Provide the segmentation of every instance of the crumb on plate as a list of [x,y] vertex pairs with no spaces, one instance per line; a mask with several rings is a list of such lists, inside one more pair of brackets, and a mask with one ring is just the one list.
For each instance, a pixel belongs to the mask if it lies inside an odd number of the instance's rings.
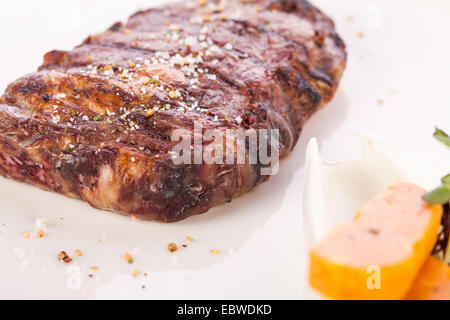
[[134,263],[134,259],[133,258],[129,253],[125,253],[124,257],[125,261],[126,261],[130,264],[133,264]]
[[139,276],[141,272],[140,270],[136,269],[135,269],[132,274],[133,277],[135,278]]
[[168,248],[168,249],[170,252],[174,252],[177,251],[178,248],[176,244],[174,243],[169,243]]
[[58,256],[58,258],[61,262],[70,263],[72,260],[65,251],[61,251]]

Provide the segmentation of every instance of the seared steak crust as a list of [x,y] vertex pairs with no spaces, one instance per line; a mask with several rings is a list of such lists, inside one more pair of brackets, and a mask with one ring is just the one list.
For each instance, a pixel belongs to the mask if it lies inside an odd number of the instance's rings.
[[213,206],[230,201],[268,178],[260,175],[260,164],[174,165],[170,152],[175,143],[170,138],[173,130],[181,128],[192,130],[196,121],[205,129],[218,128],[280,129],[280,155],[286,156],[296,144],[303,126],[310,116],[333,97],[346,63],[345,45],[335,31],[333,22],[306,0],[186,1],[184,2],[138,12],[131,17],[126,24],[116,23],[104,33],[90,36],[79,46],[71,51],[54,51],[47,53],[39,70],[10,84],[0,100],[0,173],[5,176],[89,202],[92,206],[141,218],[170,222],[205,212]]

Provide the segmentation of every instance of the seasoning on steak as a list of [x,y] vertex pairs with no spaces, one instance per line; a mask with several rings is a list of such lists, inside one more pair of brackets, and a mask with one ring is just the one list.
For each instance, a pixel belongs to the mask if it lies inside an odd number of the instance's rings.
[[137,218],[171,222],[202,213],[219,204],[230,201],[269,178],[260,174],[261,164],[174,165],[170,153],[175,143],[170,139],[172,131],[182,128],[193,131],[194,123],[200,123],[204,129],[219,128],[280,129],[280,157],[286,156],[296,144],[303,126],[309,117],[333,97],[346,64],[345,45],[335,31],[333,22],[306,0],[210,1],[177,3],[138,12],[125,24],[117,23],[103,33],[90,36],[79,46],[71,51],[54,51],[47,53],[39,70],[10,84],[0,100],[0,173],[4,176],[87,201],[94,207],[114,211]]

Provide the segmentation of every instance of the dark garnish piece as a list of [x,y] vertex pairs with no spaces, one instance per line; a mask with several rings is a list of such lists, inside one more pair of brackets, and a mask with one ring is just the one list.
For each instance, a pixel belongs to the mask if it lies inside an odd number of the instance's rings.
[[[433,250],[433,254],[444,260],[445,262],[449,263],[450,255],[449,245],[450,229],[450,174],[448,174],[441,179],[442,185],[434,190],[424,195],[423,198],[426,202],[433,204],[442,204],[444,209],[441,224],[441,228],[435,248]],[[450,147],[450,138],[448,134],[442,130],[436,127],[433,136],[440,142],[449,147]]]
[[437,242],[433,250],[433,255],[437,255],[440,259],[449,258],[446,255],[447,248],[450,235],[450,205],[447,203],[448,204],[444,205],[444,210],[441,223],[442,227],[439,233]]

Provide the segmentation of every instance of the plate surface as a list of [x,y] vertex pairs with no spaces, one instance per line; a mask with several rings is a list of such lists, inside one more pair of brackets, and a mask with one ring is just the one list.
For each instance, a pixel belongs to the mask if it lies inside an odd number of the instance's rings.
[[[450,130],[450,81],[449,72],[450,43],[448,39],[450,3],[445,1],[318,0],[314,3],[332,16],[340,33],[348,45],[349,61],[342,83],[333,101],[311,119],[293,153],[282,163],[278,174],[252,192],[228,204],[215,208],[206,214],[170,225],[137,221],[91,208],[87,204],[29,186],[0,178],[0,250],[2,254],[0,272],[0,298],[82,298],[215,299],[226,298],[296,299],[305,297],[306,250],[303,238],[302,198],[304,174],[304,153],[309,137],[317,137],[323,155],[330,159],[354,157],[361,152],[362,144],[356,136],[356,132],[367,131],[414,146],[438,156],[446,151],[431,139],[434,124]],[[45,52],[54,49],[69,49],[80,42],[90,33],[99,32],[137,10],[163,2],[154,0],[104,1],[82,0],[67,2],[53,0],[33,1],[18,0],[0,2],[0,28],[5,46],[2,52],[0,82],[1,91],[14,79],[37,68]],[[25,239],[21,234],[25,231],[35,234],[35,218],[45,218],[48,222],[45,237]],[[74,260],[71,264],[61,264],[56,255],[64,249]],[[171,254],[166,250],[169,242],[179,243],[180,250]],[[126,253],[131,254],[136,262],[132,266],[122,256]],[[83,250],[83,257],[74,256],[75,249]],[[141,275],[133,279],[132,272],[139,268]],[[220,249],[221,254],[210,254],[209,249]],[[195,242],[185,242],[185,236],[193,237]]]

